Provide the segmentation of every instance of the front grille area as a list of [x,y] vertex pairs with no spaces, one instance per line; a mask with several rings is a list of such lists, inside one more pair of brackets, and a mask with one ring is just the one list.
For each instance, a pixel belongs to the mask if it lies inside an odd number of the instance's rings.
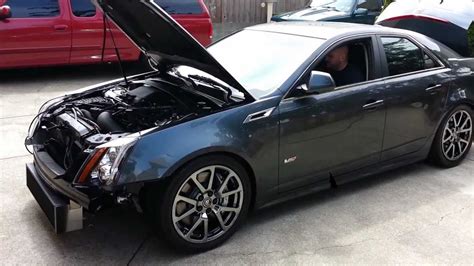
[[52,225],[56,233],[61,233],[66,231],[67,220],[68,206],[69,201],[66,197],[62,196],[54,191],[45,184],[38,175],[33,164],[26,164],[27,186],[42,209],[46,215],[48,219]]

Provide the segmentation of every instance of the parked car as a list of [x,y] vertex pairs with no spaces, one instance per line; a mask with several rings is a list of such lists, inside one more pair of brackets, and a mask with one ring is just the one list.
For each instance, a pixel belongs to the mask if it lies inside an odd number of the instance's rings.
[[[10,15],[4,11],[0,15],[0,69],[62,65],[114,62],[118,60],[114,47],[114,41],[119,50],[121,59],[125,61],[136,61],[140,59],[141,52],[113,23],[109,23],[113,33],[114,40],[107,28],[102,12],[93,5],[90,0],[28,0],[22,1],[10,0],[6,1],[2,0],[0,6],[4,5],[8,7]],[[169,13],[204,46],[208,46],[211,42],[212,34],[212,25],[208,11],[202,0],[183,0],[179,1],[163,0],[154,1],[160,5]],[[4,6],[3,10],[8,10]]]
[[[68,205],[71,200],[93,213],[113,204],[135,204],[149,216],[162,238],[179,249],[201,251],[216,247],[230,237],[243,222],[249,210],[261,208],[291,196],[331,187],[345,182],[430,158],[441,167],[458,166],[468,153],[472,143],[474,96],[474,59],[463,58],[442,44],[414,32],[376,26],[339,23],[271,23],[247,28],[204,49],[160,8],[149,1],[101,0],[100,5],[116,24],[141,47],[145,47],[155,71],[88,87],[44,103],[33,121],[26,142],[34,156],[34,163],[27,164],[27,185],[57,231],[64,231],[68,226]],[[331,75],[320,70],[326,63],[329,54],[346,46],[350,63],[365,73],[362,81],[336,87]]]
[[375,23],[384,26],[405,29],[415,31],[423,34],[443,43],[457,52],[464,56],[469,56],[473,51],[469,51],[468,33],[469,27],[474,27],[474,2],[471,0],[443,0],[445,1],[433,0],[413,1],[411,0],[398,0],[389,5],[383,12]]
[[374,24],[376,18],[382,10],[383,4],[383,0],[311,0],[308,6],[300,10],[293,11],[278,15],[273,16],[271,20],[276,22],[287,21],[323,21],[346,22],[368,24]]

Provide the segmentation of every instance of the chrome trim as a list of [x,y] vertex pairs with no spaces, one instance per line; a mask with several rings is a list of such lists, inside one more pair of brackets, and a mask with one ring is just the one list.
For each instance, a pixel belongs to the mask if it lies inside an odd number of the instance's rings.
[[381,39],[383,37],[393,37],[404,38],[408,39],[414,43],[419,48],[424,52],[428,53],[431,59],[435,58],[439,66],[437,67],[446,67],[446,66],[433,52],[414,37],[409,35],[405,35],[396,33],[392,33],[384,34],[386,33],[382,34],[376,34],[377,37]]
[[[434,58],[439,65],[438,67],[431,68],[413,72],[405,73],[393,76],[383,76],[376,79],[364,81],[359,83],[351,84],[345,86],[337,87],[336,86],[336,90],[344,89],[349,86],[356,85],[379,81],[384,81],[389,79],[403,76],[431,71],[444,69],[445,71],[449,71],[452,69],[446,66],[433,52],[420,42],[413,37],[409,35],[397,33],[389,33],[371,32],[366,33],[361,33],[350,36],[344,36],[335,40],[331,41],[321,52],[308,66],[298,77],[296,80],[284,94],[281,101],[282,102],[288,99],[306,97],[310,95],[308,95],[297,97],[288,97],[291,91],[293,91],[296,85],[301,79],[307,71],[311,68],[313,64],[317,61],[331,48],[335,45],[343,42],[361,38],[373,38],[371,37],[380,38],[383,36],[390,37],[394,37],[405,38],[410,40],[416,44],[422,51],[427,52],[432,59]],[[378,48],[379,44],[373,44],[373,49]]]
[[384,100],[377,100],[377,101],[363,105],[362,107],[364,110],[369,109],[380,106],[384,104]]
[[439,66],[441,67],[438,67],[427,69],[420,70],[412,72],[409,72],[391,76],[388,76],[380,79],[385,81],[388,80],[403,77],[411,75],[421,74],[423,73],[439,71],[439,73],[441,73],[451,71],[451,69],[450,68],[446,68],[443,66]]
[[[337,87],[333,90],[336,91],[347,89],[351,87],[357,86],[368,85],[372,83],[380,82],[384,82],[391,79],[394,79],[410,75],[420,74],[433,71],[437,71],[440,73],[447,72],[452,70],[451,68],[437,67],[438,68],[434,68],[423,70],[421,70],[414,72],[405,73],[397,75],[385,77],[383,77],[371,80],[346,85],[338,87]],[[312,97],[318,94],[308,94],[310,95],[295,96],[287,98],[282,99],[281,102],[285,102],[297,99],[299,99],[307,97]],[[332,93],[330,92],[326,92],[323,94],[328,93]]]
[[243,124],[244,124],[255,121],[265,118],[269,117],[272,113],[275,108],[276,107],[272,107],[272,108],[267,109],[250,114],[249,114],[243,122]]
[[442,86],[441,84],[437,84],[437,85],[432,86],[425,89],[426,92],[431,92],[436,90],[437,89],[442,87]]

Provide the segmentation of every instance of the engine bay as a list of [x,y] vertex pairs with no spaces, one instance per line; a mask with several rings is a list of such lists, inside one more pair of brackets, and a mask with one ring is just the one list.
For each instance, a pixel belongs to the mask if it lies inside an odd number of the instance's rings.
[[129,134],[152,128],[159,128],[211,113],[228,105],[228,103],[196,90],[188,89],[182,84],[178,84],[158,78],[123,83],[75,95],[70,95],[63,100],[47,108],[38,117],[38,125],[34,134],[34,150],[47,152],[59,166],[66,170],[65,179],[73,180],[74,176],[93,149],[100,145]]

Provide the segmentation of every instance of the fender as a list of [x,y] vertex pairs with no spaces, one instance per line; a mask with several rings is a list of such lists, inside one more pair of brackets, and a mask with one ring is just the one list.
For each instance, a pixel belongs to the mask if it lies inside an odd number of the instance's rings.
[[447,101],[446,105],[447,109],[451,109],[455,106],[461,104],[465,104],[471,106],[474,110],[474,60],[468,60],[465,62],[471,62],[473,66],[470,68],[465,65],[464,66],[460,66],[455,70],[454,70],[458,78],[455,83],[453,82],[448,93]]
[[257,190],[263,195],[266,191],[273,190],[277,191],[278,179],[278,153],[279,119],[278,112],[274,112],[265,118],[249,122],[244,122],[250,114],[274,107],[279,103],[279,98],[275,97],[245,105],[245,108],[237,107],[193,120],[167,128],[146,134],[139,139],[121,166],[118,185],[124,185],[139,182],[166,180],[173,177],[173,173],[188,162],[203,155],[214,153],[228,153],[244,160],[254,174]]

